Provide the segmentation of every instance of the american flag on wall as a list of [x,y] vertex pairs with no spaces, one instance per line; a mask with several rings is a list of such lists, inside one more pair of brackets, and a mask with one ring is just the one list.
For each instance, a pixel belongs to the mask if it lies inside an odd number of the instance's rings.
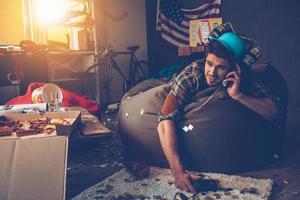
[[210,0],[206,3],[196,8],[192,9],[186,9],[182,8],[178,0],[158,0],[157,19],[156,26],[156,30],[160,33],[162,38],[169,42],[177,47],[184,47],[189,46],[189,21],[195,19],[199,19],[220,17],[221,4],[221,0]]

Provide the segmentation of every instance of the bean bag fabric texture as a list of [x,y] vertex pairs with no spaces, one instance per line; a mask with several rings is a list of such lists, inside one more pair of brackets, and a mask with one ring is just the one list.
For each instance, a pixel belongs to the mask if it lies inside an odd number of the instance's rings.
[[[227,172],[247,171],[253,169],[264,166],[269,163],[273,156],[278,150],[283,141],[284,129],[273,126],[256,113],[229,97],[225,89],[218,90],[214,98],[200,110],[200,105],[214,92],[216,88],[208,88],[208,89],[198,92],[192,100],[182,111],[182,116],[176,122],[179,151],[184,164],[187,169],[206,171]],[[148,80],[139,84],[130,90],[122,99],[118,116],[120,135],[124,145],[125,158],[147,163],[151,165],[167,166],[167,162],[162,150],[157,132],[158,118],[157,114],[161,109],[166,96],[170,90],[169,84],[158,80]],[[281,81],[281,91],[280,95],[288,95],[286,86],[282,86],[284,79],[278,75],[276,80],[267,79],[272,83],[272,81]],[[269,66],[276,76],[278,72],[273,67]],[[272,73],[269,71],[261,71],[261,76],[265,72]]]

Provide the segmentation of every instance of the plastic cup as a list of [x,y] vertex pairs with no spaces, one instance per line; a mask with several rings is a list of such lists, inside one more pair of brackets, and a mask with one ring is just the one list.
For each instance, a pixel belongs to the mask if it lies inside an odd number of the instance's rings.
[[63,95],[61,90],[57,85],[52,83],[48,83],[43,86],[38,88],[33,91],[32,96],[32,102],[35,103],[50,103],[55,100],[55,101],[62,102],[63,98]]

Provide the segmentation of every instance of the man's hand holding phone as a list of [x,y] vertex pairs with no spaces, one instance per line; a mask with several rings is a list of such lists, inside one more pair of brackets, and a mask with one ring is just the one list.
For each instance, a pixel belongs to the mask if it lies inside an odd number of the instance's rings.
[[241,97],[242,93],[239,91],[240,83],[241,73],[241,69],[237,62],[235,65],[236,69],[235,71],[232,71],[227,74],[225,79],[223,80],[222,85],[226,87],[227,89],[227,91],[231,98],[235,99],[236,100]]

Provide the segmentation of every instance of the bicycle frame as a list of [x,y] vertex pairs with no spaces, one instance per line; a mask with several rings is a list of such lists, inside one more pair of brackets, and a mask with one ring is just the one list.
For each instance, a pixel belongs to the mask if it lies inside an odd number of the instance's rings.
[[[123,90],[124,94],[126,92],[138,82],[135,76],[137,71],[141,65],[145,66],[146,61],[139,61],[136,56],[135,53],[138,48],[135,46],[132,48],[126,48],[130,51],[113,51],[110,47],[106,47],[101,50],[97,53],[97,58],[96,63],[95,63],[88,67],[85,71],[85,75],[88,75],[93,69],[103,67],[108,70],[108,74],[106,82],[108,84],[110,84],[112,78],[112,74],[113,68],[117,72],[122,79],[123,86]],[[130,61],[129,76],[127,79],[127,77],[120,67],[119,67],[117,62],[115,61],[114,57],[118,56],[119,55],[128,55],[130,56],[129,63]],[[84,76],[83,79],[84,81]],[[142,79],[137,79],[140,80]]]
[[135,84],[134,75],[135,69],[138,64],[138,62],[137,58],[135,54],[135,51],[115,51],[117,52],[113,52],[113,56],[122,55],[130,55],[130,60],[129,77],[130,78],[126,79],[128,86],[131,87]]

